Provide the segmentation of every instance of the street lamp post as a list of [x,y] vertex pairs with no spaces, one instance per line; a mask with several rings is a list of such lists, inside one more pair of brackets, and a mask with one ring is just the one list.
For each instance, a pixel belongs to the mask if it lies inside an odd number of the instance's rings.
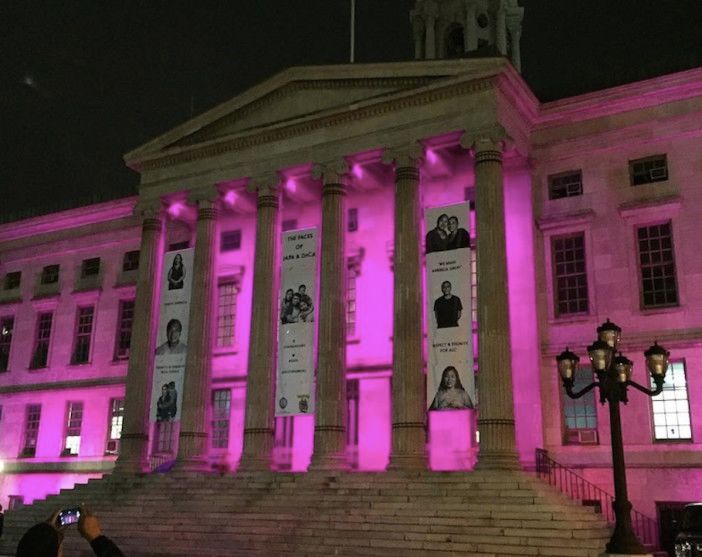
[[615,517],[615,526],[611,539],[605,548],[609,554],[644,555],[648,553],[634,534],[630,513],[632,506],[628,499],[624,454],[620,413],[620,403],[628,404],[628,387],[632,387],[650,397],[661,394],[668,365],[669,352],[656,343],[644,352],[648,370],[656,386],[653,391],[631,380],[633,363],[617,351],[622,329],[608,320],[597,329],[598,339],[586,349],[597,379],[578,392],[573,390],[579,357],[567,349],[556,357],[559,373],[567,395],[573,399],[579,398],[597,387],[601,404],[609,403],[613,472],[615,495],[613,506]]

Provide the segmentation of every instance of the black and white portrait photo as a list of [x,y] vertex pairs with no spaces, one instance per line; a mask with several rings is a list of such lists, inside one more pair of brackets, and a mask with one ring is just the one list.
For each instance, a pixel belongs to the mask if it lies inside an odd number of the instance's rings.
[[426,253],[444,251],[470,247],[470,236],[467,230],[460,226],[459,216],[442,213],[437,219],[436,226],[427,232],[425,242]]
[[281,305],[280,317],[283,324],[306,322],[314,322],[314,308],[312,299],[307,293],[307,288],[305,284],[298,285],[297,291],[291,288],[286,289]]
[[178,394],[176,389],[175,382],[171,381],[171,382],[163,384],[160,395],[157,401],[156,420],[159,422],[175,420],[174,419],[177,413],[177,402]]
[[166,326],[166,341],[155,349],[155,355],[169,355],[184,354],[188,348],[180,339],[183,327],[181,321],[174,318],[169,320]]
[[441,328],[458,327],[458,322],[462,314],[463,306],[460,298],[452,294],[452,285],[450,281],[445,281],[441,283],[442,296],[436,299],[434,303],[434,312],[437,328]]
[[167,277],[168,281],[168,290],[178,290],[183,288],[185,276],[185,267],[183,263],[182,255],[179,253],[174,256],[172,265],[168,271]]
[[443,371],[439,387],[428,410],[461,409],[473,409],[474,405],[468,393],[464,388],[462,384],[456,367],[452,366],[447,366]]

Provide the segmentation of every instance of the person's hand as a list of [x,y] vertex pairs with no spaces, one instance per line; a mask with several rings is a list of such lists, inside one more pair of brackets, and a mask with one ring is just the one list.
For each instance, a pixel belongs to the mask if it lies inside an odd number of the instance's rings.
[[90,543],[96,538],[102,535],[102,534],[99,522],[96,516],[91,513],[88,509],[81,505],[81,515],[78,524],[78,530],[82,537],[83,537]]
[[58,509],[52,513],[52,515],[48,518],[46,522],[58,531],[61,527],[58,522],[58,516],[61,510],[62,509]]

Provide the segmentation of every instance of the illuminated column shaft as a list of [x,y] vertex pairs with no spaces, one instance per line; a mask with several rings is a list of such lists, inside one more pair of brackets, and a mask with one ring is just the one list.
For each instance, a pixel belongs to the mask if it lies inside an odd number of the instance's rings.
[[204,471],[208,469],[208,425],[207,420],[209,403],[211,362],[212,356],[212,332],[214,312],[214,300],[216,273],[216,259],[215,246],[217,226],[217,214],[216,200],[211,193],[209,198],[196,199],[198,208],[196,239],[194,257],[186,362],[182,400],[182,412],[176,468],[180,470],[193,471]]
[[426,413],[422,342],[422,307],[420,239],[419,168],[422,152],[418,144],[406,152],[386,155],[386,160],[391,157],[395,163],[394,297],[392,404],[392,449],[389,466],[394,469],[425,469],[425,421]]
[[490,139],[478,139],[475,143],[476,224],[477,228],[477,292],[479,373],[478,377],[480,449],[477,467],[485,469],[515,469],[519,467],[516,449],[512,383],[507,271],[502,163],[502,152],[500,144]]
[[274,425],[273,398],[277,356],[277,283],[275,279],[277,274],[279,235],[279,196],[276,182],[272,178],[256,186],[258,193],[256,238],[253,287],[252,312],[248,364],[244,442],[240,470],[269,470],[271,466]]
[[322,198],[322,236],[318,351],[316,417],[313,454],[311,468],[321,470],[346,469],[346,276],[347,268],[345,257],[346,214],[345,207],[346,187],[342,173],[346,171],[344,162],[339,168],[319,168],[324,179]]
[[154,207],[144,209],[136,208],[143,220],[135,303],[125,394],[124,418],[121,436],[119,457],[114,470],[120,473],[135,474],[142,473],[146,469],[148,449],[148,431],[150,402],[149,397],[155,345],[155,328],[156,324],[163,249],[163,234],[164,224],[159,201]]

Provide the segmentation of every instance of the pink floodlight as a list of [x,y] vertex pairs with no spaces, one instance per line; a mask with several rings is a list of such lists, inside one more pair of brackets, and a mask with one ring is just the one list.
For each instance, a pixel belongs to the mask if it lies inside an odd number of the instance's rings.
[[225,203],[229,208],[233,207],[238,197],[238,195],[236,191],[232,190],[229,190],[224,194],[223,199]]

